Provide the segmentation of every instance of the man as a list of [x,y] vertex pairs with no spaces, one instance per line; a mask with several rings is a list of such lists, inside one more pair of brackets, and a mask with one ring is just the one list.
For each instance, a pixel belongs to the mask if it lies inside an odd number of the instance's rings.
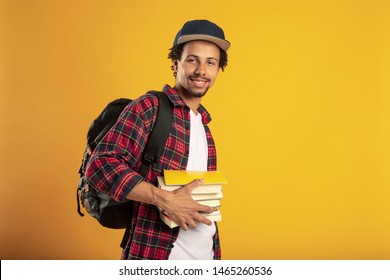
[[[191,197],[191,193],[194,188],[202,184],[202,180],[196,180],[173,192],[167,192],[156,187],[156,177],[161,176],[164,169],[183,170],[212,171],[216,170],[216,152],[213,138],[207,125],[212,118],[201,104],[201,99],[214,84],[220,69],[224,70],[227,64],[227,50],[231,45],[225,38],[223,30],[215,24],[206,20],[188,21],[177,34],[168,57],[172,60],[172,68],[176,80],[173,88],[166,85],[163,90],[173,104],[173,113],[172,127],[161,158],[150,170],[147,177],[143,178],[139,173],[142,164],[140,158],[156,118],[158,99],[153,95],[144,95],[129,104],[122,113],[118,121],[97,146],[92,155],[86,173],[87,180],[96,188],[109,194],[117,201],[134,200],[134,212],[130,226],[130,233],[122,254],[121,259],[221,259],[221,253],[217,225],[200,214],[200,212],[211,213],[215,209],[196,203]],[[180,227],[171,229],[161,221],[157,207],[165,211]]]

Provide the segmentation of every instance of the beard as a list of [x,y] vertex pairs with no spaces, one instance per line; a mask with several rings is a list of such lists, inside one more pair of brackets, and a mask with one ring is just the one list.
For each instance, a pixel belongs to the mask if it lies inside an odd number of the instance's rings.
[[202,98],[205,94],[206,96],[206,94],[209,89],[209,87],[208,87],[203,91],[205,92],[196,92],[190,89],[187,89],[188,94],[192,96],[193,97],[198,98]]
[[[197,87],[192,88],[191,85],[188,85],[186,89],[187,93],[191,96],[197,98],[201,98],[206,94],[209,89],[209,86],[204,89],[203,91],[198,91],[200,90],[195,88]],[[192,80],[197,78],[197,76],[193,76],[189,78]],[[211,80],[207,79],[207,82],[210,83],[210,81]]]

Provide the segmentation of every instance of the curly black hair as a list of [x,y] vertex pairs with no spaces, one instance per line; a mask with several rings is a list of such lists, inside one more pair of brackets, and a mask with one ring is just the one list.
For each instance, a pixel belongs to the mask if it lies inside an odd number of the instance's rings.
[[[185,43],[184,43],[172,47],[168,55],[168,59],[175,60],[180,60],[183,52],[183,50]],[[228,62],[228,57],[227,52],[220,48],[220,52],[219,67],[223,72],[226,67]],[[174,72],[174,77],[175,75],[175,71],[173,66],[171,66],[171,70]]]

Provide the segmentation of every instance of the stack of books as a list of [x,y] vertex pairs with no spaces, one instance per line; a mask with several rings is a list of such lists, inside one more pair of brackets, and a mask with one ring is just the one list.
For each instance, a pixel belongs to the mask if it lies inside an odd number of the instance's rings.
[[[209,206],[217,209],[221,206],[222,192],[222,185],[227,184],[227,180],[220,171],[206,171],[208,172],[196,171],[170,170],[164,170],[164,176],[157,178],[158,182],[158,186],[162,189],[169,191],[173,191],[180,188],[196,179],[204,179],[204,183],[193,190],[192,197],[197,203]],[[206,218],[212,221],[221,221],[222,217],[220,210],[216,210],[211,213],[202,213]],[[178,226],[175,222],[170,219],[169,215],[160,209],[159,208],[162,221],[170,227],[173,228]]]

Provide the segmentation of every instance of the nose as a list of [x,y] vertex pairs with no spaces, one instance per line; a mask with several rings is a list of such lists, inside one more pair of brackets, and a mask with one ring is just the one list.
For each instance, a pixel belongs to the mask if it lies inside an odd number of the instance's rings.
[[205,76],[206,72],[206,68],[204,63],[199,63],[197,66],[195,73],[196,74],[200,76]]

